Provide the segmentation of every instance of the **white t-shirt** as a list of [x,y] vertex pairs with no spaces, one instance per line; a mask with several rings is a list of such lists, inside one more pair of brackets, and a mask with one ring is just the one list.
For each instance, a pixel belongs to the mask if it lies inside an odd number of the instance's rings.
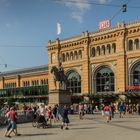
[[46,111],[45,107],[41,107],[36,111],[40,114],[38,115],[45,116],[46,115]]

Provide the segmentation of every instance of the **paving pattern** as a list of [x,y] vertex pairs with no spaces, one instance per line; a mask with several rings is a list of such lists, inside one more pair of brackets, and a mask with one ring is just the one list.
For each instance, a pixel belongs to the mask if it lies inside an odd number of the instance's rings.
[[14,140],[20,139],[18,140],[140,140],[140,116],[136,115],[127,115],[123,118],[119,118],[118,114],[117,113],[115,117],[110,123],[106,123],[104,118],[99,114],[94,114],[96,115],[85,115],[83,120],[79,120],[78,115],[71,115],[69,116],[70,120],[70,123],[69,130],[61,130],[60,128],[61,122],[55,123],[52,128],[45,128],[47,129],[40,128],[40,129],[32,127],[31,123],[18,124],[18,130],[20,134],[21,132],[21,136],[13,136],[13,134],[11,138],[4,137],[5,128],[0,128],[0,140],[5,140],[9,139]]

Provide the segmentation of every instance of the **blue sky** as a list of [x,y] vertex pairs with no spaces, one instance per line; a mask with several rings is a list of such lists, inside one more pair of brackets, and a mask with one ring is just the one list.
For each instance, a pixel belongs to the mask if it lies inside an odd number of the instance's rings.
[[[56,33],[56,25],[58,21],[61,25],[62,31],[58,38],[62,39],[74,36],[80,35],[84,31],[88,31],[90,32],[97,31],[99,22],[106,19],[110,19],[118,12],[122,5],[128,2],[128,0],[4,0],[0,0],[0,71],[5,71],[31,67],[36,66],[44,65],[48,64],[48,56],[46,47],[49,40],[54,40],[58,37]],[[119,12],[111,21],[111,26],[115,25],[119,22],[125,21],[126,22],[132,22],[140,19],[140,0],[129,0],[127,11],[126,13]],[[121,5],[119,6],[103,6],[104,4],[117,5]],[[7,64],[7,69],[6,67],[2,64]],[[91,4],[85,4],[87,3],[93,3]],[[103,5],[96,5],[98,4],[103,4]],[[68,1],[73,1],[69,3]],[[92,4],[96,2],[97,4]]]

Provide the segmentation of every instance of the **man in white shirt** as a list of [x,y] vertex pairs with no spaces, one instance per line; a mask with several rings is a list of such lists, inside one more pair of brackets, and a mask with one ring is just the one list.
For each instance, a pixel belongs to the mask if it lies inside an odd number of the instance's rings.
[[46,123],[46,121],[45,117],[47,112],[45,106],[42,104],[41,104],[37,111],[37,112],[39,115],[39,123]]

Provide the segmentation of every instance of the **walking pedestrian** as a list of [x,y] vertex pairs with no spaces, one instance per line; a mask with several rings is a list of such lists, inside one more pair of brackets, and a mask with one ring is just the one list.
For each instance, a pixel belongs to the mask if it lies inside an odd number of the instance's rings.
[[122,101],[119,106],[120,118],[123,118],[124,104]]
[[52,125],[52,118],[53,118],[51,106],[49,106],[47,111],[48,115],[48,120],[51,127]]
[[8,116],[10,120],[11,125],[11,129],[9,130],[7,135],[4,136],[8,137],[12,137],[10,135],[12,132],[16,135],[14,136],[19,136],[21,135],[17,133],[17,121],[18,117],[17,113],[15,109],[15,107],[11,107],[10,109],[10,113],[9,111]]
[[111,119],[111,106],[110,105],[106,105],[104,108],[106,120],[106,121],[108,124]]
[[5,115],[7,127],[5,133],[5,137],[7,137],[7,135],[12,126],[10,120],[9,116],[10,110],[5,114],[7,115]]
[[61,114],[62,116],[62,122],[61,129],[63,129],[65,127],[66,130],[70,129],[68,127],[69,121],[68,114],[69,110],[67,105],[65,105]]
[[80,102],[78,108],[79,114],[79,118],[82,119],[83,119],[84,113],[84,105],[81,103]]
[[58,121],[57,118],[57,107],[56,104],[53,108],[52,112],[53,114],[53,118],[54,122]]

